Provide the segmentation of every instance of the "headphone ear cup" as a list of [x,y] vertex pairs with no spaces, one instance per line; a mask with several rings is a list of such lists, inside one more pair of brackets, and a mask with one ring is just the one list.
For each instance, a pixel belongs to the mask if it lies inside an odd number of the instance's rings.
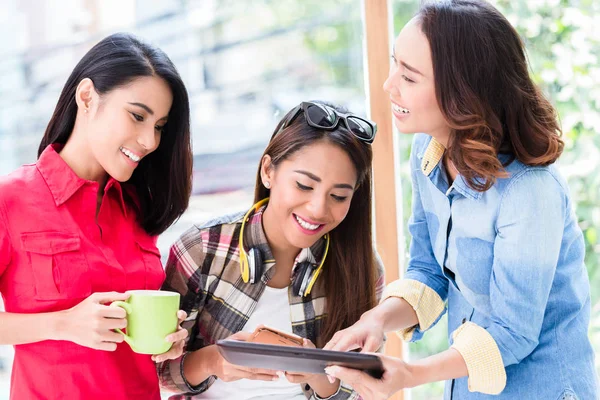
[[298,267],[299,269],[295,279],[292,286],[293,294],[297,296],[303,296],[310,281],[314,269],[313,264],[307,261],[303,261]]
[[248,259],[250,279],[250,283],[254,284],[259,278],[260,280],[262,276],[263,264],[263,258],[261,253],[259,249],[255,248],[251,248],[248,252]]

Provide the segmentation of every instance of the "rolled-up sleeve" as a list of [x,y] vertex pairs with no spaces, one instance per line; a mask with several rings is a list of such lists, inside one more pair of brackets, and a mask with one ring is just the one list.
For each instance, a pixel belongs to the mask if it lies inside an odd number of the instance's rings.
[[526,170],[520,175],[515,177],[505,192],[500,205],[496,228],[497,234],[494,245],[494,256],[490,288],[490,303],[492,307],[489,326],[483,328],[471,323],[464,324],[453,333],[453,347],[460,352],[465,360],[469,373],[469,390],[494,394],[502,391],[506,383],[505,367],[519,363],[537,347],[548,300],[558,262],[565,222],[569,210],[565,189],[547,169],[534,168]]
[[420,335],[434,325],[444,313],[445,305],[438,293],[420,281],[409,279],[400,279],[389,284],[386,288],[382,297],[382,301],[390,297],[397,297],[402,298],[410,304],[416,313],[418,321],[418,327],[411,327],[398,331],[397,333],[404,341],[411,341],[416,340],[413,336],[417,329]]

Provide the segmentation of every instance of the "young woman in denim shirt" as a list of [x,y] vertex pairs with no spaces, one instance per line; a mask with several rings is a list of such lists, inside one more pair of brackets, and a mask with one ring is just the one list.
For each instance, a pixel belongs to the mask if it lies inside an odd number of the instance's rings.
[[593,350],[587,335],[590,315],[590,289],[584,261],[584,243],[566,183],[554,165],[563,149],[556,112],[529,77],[524,47],[516,31],[497,9],[482,1],[452,0],[424,5],[415,18],[407,24],[395,41],[392,70],[383,88],[390,94],[396,128],[405,133],[425,132],[415,136],[410,160],[413,186],[410,257],[405,278],[389,285],[379,306],[363,315],[358,323],[334,336],[326,348],[344,350],[360,347],[369,352],[379,347],[385,331],[398,331],[405,340],[417,340],[440,319],[447,309],[450,349],[425,359],[410,362],[383,356],[386,372],[381,381],[342,367],[333,367],[327,372],[349,383],[367,399],[384,399],[401,389],[446,379],[445,399],[596,399],[598,395]]

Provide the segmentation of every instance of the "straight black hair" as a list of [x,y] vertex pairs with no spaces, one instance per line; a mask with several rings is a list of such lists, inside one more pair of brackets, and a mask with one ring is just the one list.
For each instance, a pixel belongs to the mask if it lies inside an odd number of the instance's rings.
[[171,61],[163,51],[143,42],[131,34],[123,33],[116,33],[102,40],[86,53],[73,70],[62,91],[53,114],[38,149],[38,158],[47,146],[55,143],[65,144],[73,131],[77,113],[76,90],[80,82],[86,78],[91,79],[97,93],[101,96],[113,90],[128,84],[137,78],[155,76],[162,78],[170,87],[173,97],[173,101],[166,124],[163,130],[160,145],[154,152],[143,158],[127,184],[133,186],[134,199],[128,190],[123,191],[126,202],[136,210],[139,222],[145,231],[151,235],[157,235],[165,231],[187,209],[192,185],[192,153],[190,137],[190,114],[188,94],[180,75]]

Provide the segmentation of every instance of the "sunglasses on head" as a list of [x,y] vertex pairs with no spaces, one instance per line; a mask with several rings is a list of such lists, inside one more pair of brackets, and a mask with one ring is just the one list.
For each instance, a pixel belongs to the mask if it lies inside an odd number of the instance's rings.
[[350,113],[342,113],[327,105],[315,102],[302,102],[289,113],[289,117],[282,125],[277,133],[291,125],[300,112],[304,112],[304,116],[309,126],[320,129],[328,130],[332,131],[338,128],[339,122],[343,122],[342,127],[352,134],[358,139],[369,144],[373,142],[377,129],[377,125],[373,122]]

